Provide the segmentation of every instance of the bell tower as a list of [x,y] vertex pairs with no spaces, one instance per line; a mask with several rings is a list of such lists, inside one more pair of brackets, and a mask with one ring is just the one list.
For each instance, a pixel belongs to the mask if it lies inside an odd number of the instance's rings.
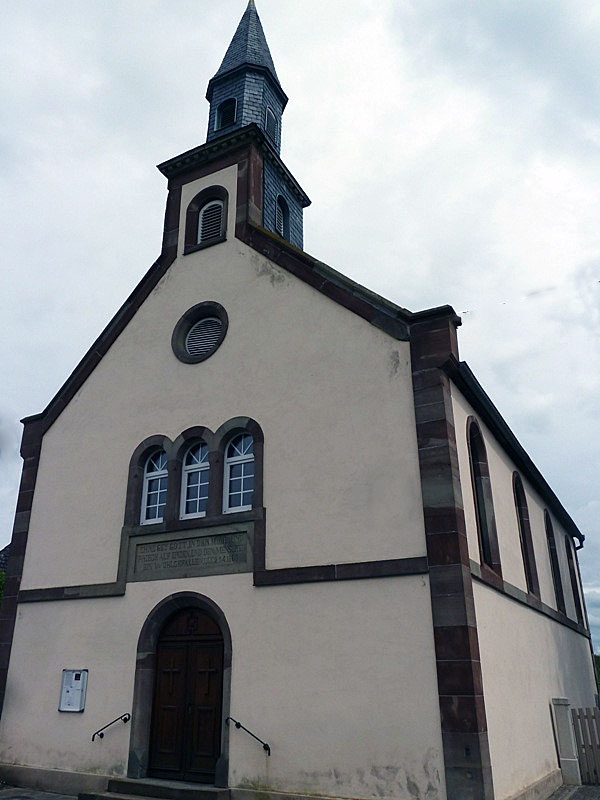
[[262,223],[265,228],[277,234],[299,248],[303,248],[303,209],[311,203],[280,159],[282,118],[288,99],[280,84],[254,0],[250,0],[217,72],[209,82],[206,97],[210,104],[207,138],[207,145],[254,126],[259,129],[263,156],[262,193]]

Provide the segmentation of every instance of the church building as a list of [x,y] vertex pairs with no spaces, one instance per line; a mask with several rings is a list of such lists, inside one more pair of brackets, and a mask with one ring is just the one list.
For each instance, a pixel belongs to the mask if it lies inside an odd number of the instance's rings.
[[281,796],[405,800],[509,800],[548,797],[562,782],[552,711],[553,697],[583,708],[595,705],[597,692],[577,556],[585,538],[458,353],[459,317],[449,305],[412,313],[356,283],[303,251],[303,211],[311,202],[280,156],[282,121],[288,99],[277,75],[254,2],[250,0],[221,65],[208,84],[209,120],[206,142],[159,165],[169,187],[161,254],[45,410],[24,420],[22,476],[0,623],[0,779],[92,798],[152,797],[173,800],[280,800]]

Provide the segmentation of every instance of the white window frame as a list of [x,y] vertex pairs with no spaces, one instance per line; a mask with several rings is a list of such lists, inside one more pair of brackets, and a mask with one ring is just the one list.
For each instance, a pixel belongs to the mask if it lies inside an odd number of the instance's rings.
[[[207,445],[204,441],[193,443],[186,451],[184,456],[181,483],[180,506],[180,519],[200,518],[206,516],[206,511],[186,513],[188,479],[190,474],[196,472],[206,472],[210,482],[210,468],[208,460],[208,448],[207,451],[207,461],[196,464],[188,465],[186,463],[188,456],[193,449],[198,446]],[[210,487],[207,499],[207,503],[210,495]],[[201,466],[205,463],[206,467]]]
[[[156,450],[147,457],[144,467],[144,479],[141,506],[140,521],[140,525],[146,525],[159,523],[164,521],[164,511],[163,516],[150,518],[147,516],[148,508],[148,501],[149,485],[151,480],[158,480],[165,478],[167,481],[166,491],[168,491],[168,476],[166,454],[164,450]],[[149,472],[148,467],[152,459],[159,454],[162,454],[165,459],[165,465],[164,469]],[[164,507],[166,509],[166,499]]]
[[[254,446],[255,444],[254,439],[250,433],[244,432],[235,435],[229,439],[225,448],[225,459],[223,489],[223,513],[234,513],[251,510],[253,507],[252,503],[248,505],[236,506],[230,506],[230,490],[229,492],[231,468],[236,465],[246,463],[253,463],[255,468]],[[252,441],[252,453],[239,456],[228,457],[227,452],[235,440],[242,436],[249,436]],[[253,482],[252,497],[254,498],[256,471],[257,470],[253,469]]]

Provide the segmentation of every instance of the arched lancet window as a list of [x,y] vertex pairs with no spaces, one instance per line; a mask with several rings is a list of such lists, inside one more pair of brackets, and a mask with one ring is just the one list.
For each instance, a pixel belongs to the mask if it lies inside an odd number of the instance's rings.
[[202,244],[221,237],[223,222],[223,200],[213,200],[202,207],[199,214],[198,235],[198,244]]
[[584,620],[583,609],[581,601],[577,571],[574,552],[573,551],[573,543],[570,537],[566,534],[565,539],[565,547],[566,551],[571,585],[575,608],[576,617],[579,624],[584,624]]
[[168,476],[167,471],[167,457],[164,450],[157,450],[147,458],[144,470],[144,480],[140,521],[143,524],[162,522],[166,505]]
[[479,426],[474,420],[470,419],[468,425],[468,443],[471,471],[481,562],[501,576],[501,570],[490,478],[485,445]]
[[209,491],[209,477],[208,446],[203,442],[198,442],[187,450],[183,462],[181,497],[181,518],[206,516]]
[[235,98],[230,98],[222,102],[217,108],[216,123],[216,129],[218,130],[222,128],[227,127],[235,123],[236,119],[237,101]]
[[544,513],[546,535],[548,547],[551,570],[555,594],[557,608],[559,612],[566,614],[566,609],[559,563],[554,532],[552,522],[549,514],[546,509]]
[[253,437],[246,432],[235,436],[226,447],[224,481],[224,513],[251,509],[253,504],[254,482],[254,444]]
[[265,114],[265,127],[267,135],[271,138],[274,143],[278,142],[277,141],[277,136],[278,130],[277,119],[273,111],[270,107],[267,107]]
[[513,475],[513,490],[523,562],[527,588],[528,592],[539,597],[539,586],[531,532],[528,508],[523,484],[519,474],[516,471]]
[[281,237],[289,240],[289,208],[286,201],[282,195],[278,195],[276,203],[276,223],[275,225],[276,231]]
[[186,212],[185,243],[184,254],[189,253],[210,245],[225,241],[227,220],[228,194],[224,187],[218,186],[211,186],[199,193],[189,204]]

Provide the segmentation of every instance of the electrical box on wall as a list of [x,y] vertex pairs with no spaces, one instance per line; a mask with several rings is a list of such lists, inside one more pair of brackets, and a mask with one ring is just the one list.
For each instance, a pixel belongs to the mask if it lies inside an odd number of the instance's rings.
[[85,707],[88,673],[88,669],[63,669],[62,676],[60,699],[58,710],[65,712],[83,712]]

